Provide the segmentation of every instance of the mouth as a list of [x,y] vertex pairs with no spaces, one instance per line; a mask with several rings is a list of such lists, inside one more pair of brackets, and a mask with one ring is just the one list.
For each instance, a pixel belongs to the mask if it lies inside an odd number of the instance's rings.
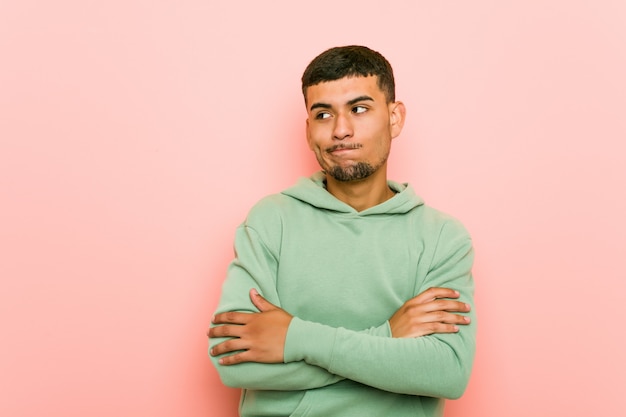
[[344,151],[353,150],[362,148],[362,144],[337,144],[326,149],[327,154],[328,153],[332,153]]

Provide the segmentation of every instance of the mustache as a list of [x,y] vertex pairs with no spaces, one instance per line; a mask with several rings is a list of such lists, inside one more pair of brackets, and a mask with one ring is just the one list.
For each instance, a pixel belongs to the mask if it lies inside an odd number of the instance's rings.
[[357,143],[353,143],[349,144],[338,144],[325,149],[326,152],[333,152],[340,149],[357,149],[362,148],[362,145]]

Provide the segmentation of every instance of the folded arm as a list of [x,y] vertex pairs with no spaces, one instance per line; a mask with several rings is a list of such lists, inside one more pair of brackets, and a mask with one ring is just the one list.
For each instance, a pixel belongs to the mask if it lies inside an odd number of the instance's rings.
[[[219,346],[213,353],[218,355],[240,351],[223,359],[224,364],[240,364],[221,371],[227,373],[232,369],[241,370],[254,366],[263,366],[263,362],[273,363],[269,367],[287,371],[277,377],[289,375],[288,366],[296,364],[312,374],[316,384],[329,384],[345,377],[377,388],[400,393],[455,398],[462,394],[469,379],[475,348],[475,327],[468,321],[465,317],[450,312],[469,312],[469,305],[473,304],[473,283],[471,277],[473,254],[470,239],[464,234],[447,235],[442,231],[442,244],[437,247],[430,269],[421,286],[440,285],[455,288],[464,302],[450,307],[451,300],[426,300],[431,307],[435,303],[441,307],[425,311],[431,319],[425,322],[402,320],[416,311],[422,315],[424,303],[406,303],[391,319],[391,327],[398,323],[413,323],[412,326],[397,327],[392,340],[386,324],[363,332],[337,328],[293,318],[281,309],[277,301],[271,300],[273,286],[269,289],[269,299],[276,304],[274,312],[259,308],[264,312],[250,315],[262,321],[256,330],[262,335],[265,329],[277,327],[263,322],[271,314],[283,317],[283,331],[277,338],[268,338],[266,334],[253,341],[254,328],[247,328],[249,317],[227,318],[220,314],[220,323],[236,323],[234,339]],[[258,380],[260,389],[288,389],[267,387],[272,381]],[[221,332],[213,330],[215,337]],[[223,326],[225,330],[234,326]],[[431,336],[414,338],[426,334]],[[417,333],[409,334],[417,328]]]
[[[278,264],[278,258],[272,242],[265,243],[254,228],[242,224],[236,231],[235,242],[236,257],[229,266],[227,277],[223,285],[221,296],[215,316],[228,312],[236,312],[259,313],[258,308],[250,301],[249,292],[250,288],[256,288],[275,306],[280,307],[281,303],[276,288],[276,279]],[[222,355],[210,355],[210,358],[217,370],[223,383],[228,386],[249,389],[278,390],[301,390],[317,388],[336,383],[344,378],[320,367],[301,361],[293,361],[289,363],[272,363],[248,362],[236,367],[222,366],[219,362]],[[377,326],[365,329],[361,332],[368,334],[382,336],[390,336],[389,325],[385,322]],[[236,336],[223,335],[209,338],[209,352],[218,344],[234,339]],[[262,223],[272,227],[279,227],[270,219]],[[209,331],[221,325],[212,321]]]
[[[290,323],[285,346],[285,362],[302,360],[325,369],[332,373],[381,389],[399,393],[448,398],[457,398],[461,396],[469,381],[475,350],[475,315],[473,309],[466,314],[470,319],[469,324],[458,326],[458,332],[434,333],[423,337],[401,338],[389,338],[373,337],[341,328],[335,328],[294,318]],[[473,252],[471,242],[466,234],[460,234],[456,231],[444,229],[428,273],[422,285],[453,288],[459,292],[462,301],[473,307],[473,281],[471,275]]]

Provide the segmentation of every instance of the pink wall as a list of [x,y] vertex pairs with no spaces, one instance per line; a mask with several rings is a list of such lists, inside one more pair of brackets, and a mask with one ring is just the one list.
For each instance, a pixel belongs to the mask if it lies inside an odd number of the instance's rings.
[[353,43],[367,44],[387,56],[396,69],[398,96],[407,104],[409,120],[393,151],[391,177],[413,183],[429,204],[459,216],[475,237],[479,343],[475,371],[465,397],[448,405],[447,417],[623,416],[626,387],[623,329],[626,249],[626,5],[622,0],[441,1],[300,3],[291,1],[259,2],[126,0],[105,2],[26,0],[0,3],[0,370],[0,416],[236,416],[237,391],[222,387],[206,356],[205,332],[230,257],[234,230],[254,201],[266,194],[278,191],[317,168],[303,138],[304,109],[299,90],[299,76],[310,59],[329,46]]

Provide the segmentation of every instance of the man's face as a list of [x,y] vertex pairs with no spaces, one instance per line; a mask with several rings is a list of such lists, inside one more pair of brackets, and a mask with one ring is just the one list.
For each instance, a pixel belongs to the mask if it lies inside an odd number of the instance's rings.
[[401,102],[387,103],[384,93],[378,88],[376,76],[344,78],[308,87],[306,91],[308,116],[307,121],[307,137],[309,146],[314,153],[322,169],[338,181],[351,181],[364,179],[386,165],[392,139],[400,133],[404,119],[404,108]]

